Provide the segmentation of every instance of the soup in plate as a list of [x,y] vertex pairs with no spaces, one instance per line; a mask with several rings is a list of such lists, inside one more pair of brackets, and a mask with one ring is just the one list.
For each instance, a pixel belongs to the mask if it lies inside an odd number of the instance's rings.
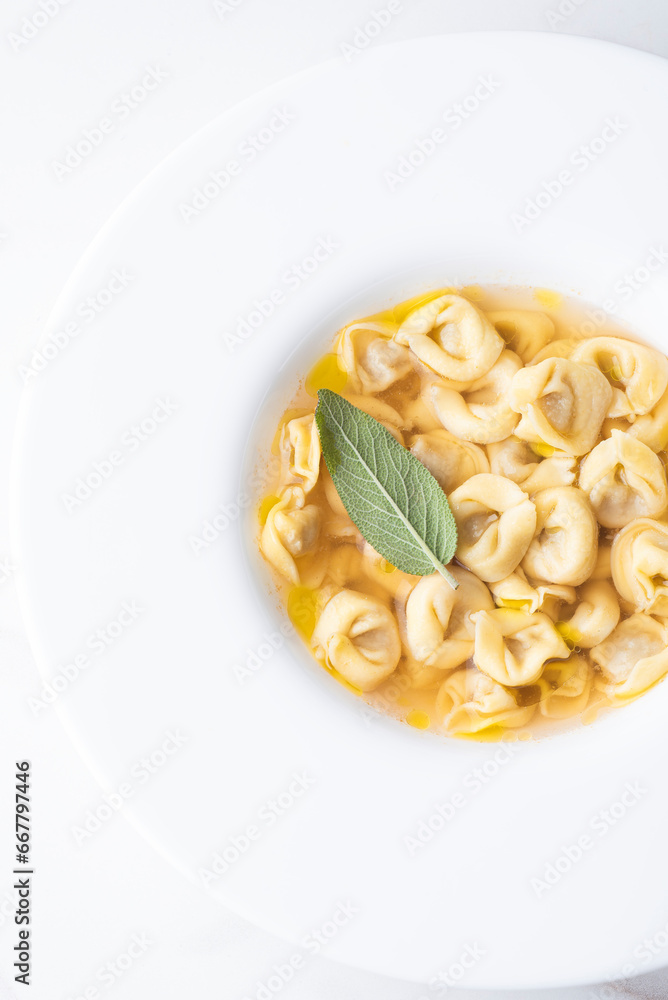
[[[526,738],[578,720],[591,721],[601,708],[623,704],[647,691],[668,672],[668,491],[665,462],[668,439],[668,359],[614,324],[611,318],[550,292],[514,289],[440,289],[345,326],[302,382],[296,378],[293,400],[277,426],[269,469],[270,487],[259,506],[258,546],[272,573],[286,614],[318,663],[364,701],[417,728],[477,739]],[[430,472],[445,496],[457,527],[456,552],[446,571],[415,575],[391,564],[365,539],[364,526],[344,502],[325,460],[316,413],[317,394],[327,388],[370,417]]]

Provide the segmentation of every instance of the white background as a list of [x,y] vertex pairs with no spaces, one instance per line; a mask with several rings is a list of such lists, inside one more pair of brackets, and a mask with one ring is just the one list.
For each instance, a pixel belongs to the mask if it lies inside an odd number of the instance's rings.
[[[84,250],[114,210],[153,167],[201,126],[270,83],[340,53],[384,0],[310,0],[114,0],[70,0],[25,42],[11,41],[40,8],[38,0],[5,0],[0,15],[0,121],[3,146],[0,204],[1,359],[0,366],[0,511],[6,515],[14,424],[22,387],[18,367],[28,361],[56,296]],[[14,588],[18,565],[7,580],[4,556],[11,560],[8,517],[0,517],[0,657],[5,695],[0,701],[0,796],[9,804],[14,759],[31,758],[34,772],[35,986],[12,989],[11,950],[16,938],[9,913],[11,841],[8,821],[2,823],[0,885],[0,994],[55,1000],[87,996],[122,1000],[193,997],[215,1000],[255,997],[258,984],[292,953],[291,947],[240,920],[186,881],[150,848],[121,815],[115,815],[80,847],[71,832],[101,800],[101,792],[52,711],[33,719],[25,699],[38,690],[38,681]],[[663,0],[405,0],[376,44],[437,33],[491,29],[558,31],[607,39],[668,57],[668,8]],[[429,991],[337,965],[314,957],[278,995],[293,1000],[326,1000],[343,996],[356,1000],[417,1000]],[[167,76],[72,172],[58,180],[52,165],[140,81],[150,66]],[[603,998],[609,996],[666,997],[668,974],[637,979],[625,992],[605,988],[542,992],[531,997]],[[98,969],[124,953],[134,934],[147,934],[152,944],[110,988],[96,978]],[[451,991],[447,995],[473,999],[484,994]],[[197,838],[197,816],[193,814],[193,839]],[[58,0],[42,0],[53,11]]]

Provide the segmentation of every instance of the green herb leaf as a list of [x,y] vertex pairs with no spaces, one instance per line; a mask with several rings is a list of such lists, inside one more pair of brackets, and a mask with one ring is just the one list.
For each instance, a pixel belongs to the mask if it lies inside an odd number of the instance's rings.
[[458,583],[445,566],[453,557],[457,544],[457,527],[444,491],[424,465],[395,439],[383,425],[338,394],[328,389],[320,389],[315,416],[325,461],[339,495],[350,517],[363,536],[380,555],[395,567],[408,574],[425,575],[438,571],[455,590]]

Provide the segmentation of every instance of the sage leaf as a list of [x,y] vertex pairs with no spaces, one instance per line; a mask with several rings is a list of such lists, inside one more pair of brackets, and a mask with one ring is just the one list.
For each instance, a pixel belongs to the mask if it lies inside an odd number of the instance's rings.
[[438,482],[422,463],[395,439],[382,424],[332,390],[320,389],[315,415],[324,458],[338,493],[351,519],[366,540],[388,562],[407,574],[426,575],[438,571],[455,590],[458,585],[454,577],[445,567],[454,555],[457,544],[457,527],[445,494]]

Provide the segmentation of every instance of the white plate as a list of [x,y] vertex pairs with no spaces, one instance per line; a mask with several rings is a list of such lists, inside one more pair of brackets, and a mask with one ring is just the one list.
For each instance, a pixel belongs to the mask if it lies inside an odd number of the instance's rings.
[[[336,913],[339,901],[352,900],[359,912],[332,936],[321,953],[354,965],[422,982],[450,968],[466,987],[557,986],[650,969],[665,959],[642,951],[642,941],[665,927],[668,853],[665,849],[668,684],[588,729],[522,748],[508,763],[488,764],[479,789],[471,770],[493,762],[499,747],[439,739],[362,712],[355,698],[332,681],[289,639],[242,685],[233,671],[277,629],[276,611],[257,584],[257,562],[244,546],[245,516],[239,516],[196,556],[190,540],[244,492],[244,452],[260,401],[273,386],[268,415],[342,322],[433,285],[475,281],[525,283],[580,293],[590,301],[616,300],[620,316],[668,351],[666,266],[627,300],[616,284],[668,236],[667,65],[654,57],[583,39],[506,33],[440,37],[369,49],[351,62],[331,62],[273,88],[207,127],[157,169],[106,226],[72,277],[49,323],[46,337],[76,320],[80,332],[61,343],[27,387],[16,452],[14,510],[25,609],[43,676],[60,676],[57,707],[107,791],[130,784],[126,811],[162,852],[192,878],[252,823],[259,838],[207,889],[236,911],[296,942]],[[436,127],[446,137],[394,191],[386,177]],[[176,727],[189,739],[143,784],[136,766]],[[231,354],[223,338],[277,289],[284,297]],[[411,856],[404,841],[452,800],[460,804],[431,841]],[[289,789],[295,771],[315,781],[272,823],[264,803]],[[99,485],[70,513],[62,498],[115,451],[121,464],[102,466]],[[102,310],[89,322],[83,300],[108,286],[114,269],[132,274],[96,299]],[[179,405],[163,422],[133,431],[162,398]],[[605,821],[596,816],[622,799],[627,781],[646,789]],[[540,895],[531,883],[551,864],[566,871]],[[109,627],[126,601],[144,609],[127,627]],[[512,219],[542,192],[537,219],[520,228]],[[203,209],[186,224],[179,206],[193,201],[199,187]],[[232,159],[241,165],[227,183],[208,179]],[[583,836],[592,842],[576,861],[561,858]],[[456,964],[468,946],[485,950],[467,969]],[[91,635],[102,626],[113,643],[98,653]],[[87,654],[88,666],[61,671],[78,654]],[[321,242],[321,263],[300,265]],[[286,943],[288,957],[308,946]],[[286,277],[299,264],[305,280]]]

